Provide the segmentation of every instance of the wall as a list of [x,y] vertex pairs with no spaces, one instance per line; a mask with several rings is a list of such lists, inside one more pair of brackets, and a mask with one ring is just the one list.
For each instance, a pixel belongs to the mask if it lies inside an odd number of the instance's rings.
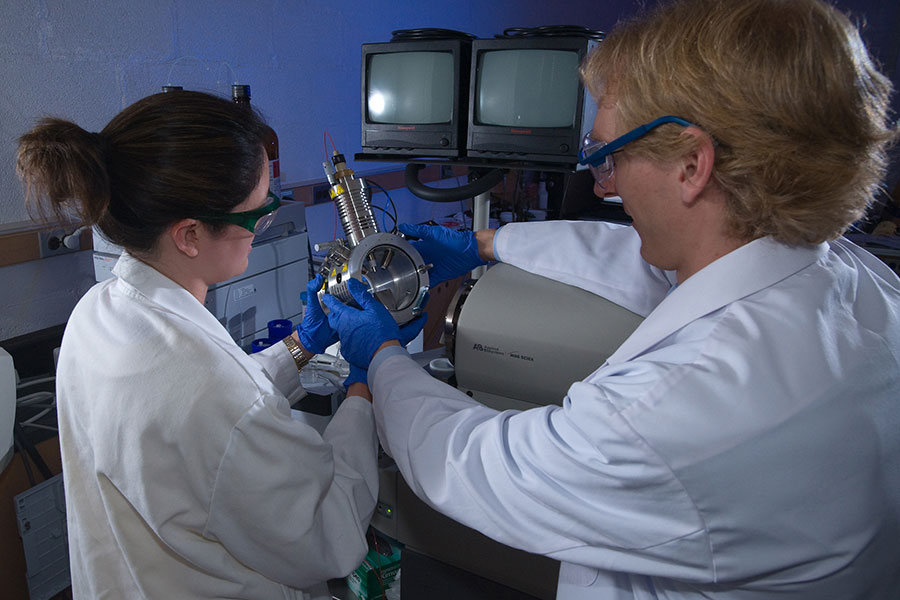
[[[605,0],[601,2],[524,0],[457,0],[453,2],[428,3],[405,0],[347,0],[339,4],[299,0],[4,0],[0,31],[0,160],[0,294],[4,310],[0,317],[0,341],[62,323],[76,300],[92,283],[89,251],[5,267],[3,235],[35,229],[23,207],[23,192],[14,172],[15,140],[45,114],[66,117],[96,132],[121,109],[167,83],[227,95],[233,82],[252,84],[253,101],[280,135],[282,179],[287,186],[322,180],[323,137],[326,130],[348,158],[359,151],[360,44],[388,40],[394,28],[443,27],[489,37],[507,27],[552,24],[577,24],[607,30],[621,17],[634,11],[639,0]],[[900,3],[872,0],[839,0],[838,5],[869,21],[863,33],[873,52],[896,82],[900,53]],[[402,205],[415,214],[444,211],[410,199]],[[353,164],[349,165],[362,174],[390,168],[372,163]],[[317,207],[311,222],[328,224],[323,209]],[[43,265],[49,259],[64,266]]]
[[[289,0],[4,0],[0,30],[0,79],[4,84],[0,100],[0,235],[34,228],[23,206],[23,192],[14,172],[15,140],[45,114],[69,118],[88,130],[98,131],[122,108],[170,83],[228,96],[232,82],[251,84],[254,103],[280,135],[282,181],[287,185],[323,179],[321,164],[325,157],[323,138],[326,130],[348,158],[360,150],[360,44],[389,40],[393,29],[439,26],[489,37],[507,27],[568,23],[607,27],[634,4],[632,0],[605,2],[602,13],[585,20],[582,3],[570,0],[548,3],[541,0],[463,0],[431,4],[406,0],[349,0],[339,3]],[[16,309],[0,315],[0,341],[63,322],[77,299],[92,283],[89,251],[51,259],[71,266],[52,269],[38,261],[0,268],[3,306]],[[375,163],[353,164],[349,165],[363,173],[389,168]]]
[[[352,0],[336,4],[303,0],[6,0],[0,30],[0,78],[4,83],[4,93],[0,95],[0,199],[21,199],[21,190],[12,172],[15,138],[29,128],[38,117],[48,114],[70,118],[89,130],[99,130],[119,110],[168,83],[228,95],[233,81],[252,85],[253,101],[275,128],[281,140],[283,181],[292,182],[320,179],[324,131],[329,132],[339,148],[349,155],[359,150],[360,88],[360,44],[388,40],[393,29],[417,27],[445,27],[488,37],[508,26],[576,22],[594,26],[611,25],[617,15],[616,6],[631,6],[631,0],[606,3],[608,14],[585,22],[582,3],[572,2],[458,0],[428,7],[422,2]],[[0,224],[28,219],[21,202],[0,202]]]

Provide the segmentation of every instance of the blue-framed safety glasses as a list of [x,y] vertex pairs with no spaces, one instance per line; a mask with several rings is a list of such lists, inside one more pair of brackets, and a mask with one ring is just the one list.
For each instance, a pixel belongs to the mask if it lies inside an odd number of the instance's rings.
[[274,220],[277,209],[280,207],[281,203],[278,197],[270,191],[267,196],[269,202],[264,206],[254,210],[228,213],[223,213],[212,215],[201,215],[194,218],[203,221],[216,221],[225,222],[236,225],[246,229],[255,235],[258,235],[264,231],[271,225]]
[[694,124],[677,116],[662,116],[650,122],[640,126],[607,143],[593,139],[590,132],[584,136],[578,158],[580,164],[589,166],[596,181],[601,184],[608,180],[614,172],[614,165],[613,154],[620,150],[627,144],[642,137],[658,126],[668,123],[674,123],[687,127]]

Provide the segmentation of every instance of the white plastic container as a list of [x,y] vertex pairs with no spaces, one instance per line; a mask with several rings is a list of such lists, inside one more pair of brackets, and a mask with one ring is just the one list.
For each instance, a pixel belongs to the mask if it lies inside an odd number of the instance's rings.
[[12,357],[2,348],[0,348],[0,473],[6,467],[13,455],[13,427],[16,409],[16,380],[13,361]]

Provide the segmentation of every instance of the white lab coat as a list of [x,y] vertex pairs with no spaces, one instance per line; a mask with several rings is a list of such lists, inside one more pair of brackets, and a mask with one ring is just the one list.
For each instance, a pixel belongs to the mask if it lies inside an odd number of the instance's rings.
[[377,499],[376,441],[371,406],[359,397],[344,402],[321,437],[313,428],[292,419],[287,396],[303,394],[292,358],[280,343],[261,355],[247,356],[232,340],[222,325],[187,291],[147,265],[125,254],[116,265],[117,278],[95,285],[76,306],[66,328],[60,354],[57,382],[59,421],[73,590],[75,599],[127,598],[170,599],[221,598],[328,598],[325,580],[344,575],[360,564],[366,552],[365,532]]
[[758,239],[717,260],[671,291],[672,275],[650,267],[639,258],[639,239],[632,229],[591,222],[550,222],[504,226],[495,237],[495,253],[503,262],[595,292],[647,317],[607,362],[582,381],[573,383],[562,405],[497,413],[429,376],[398,347],[377,353],[368,373],[381,442],[415,492],[431,506],[505,544],[561,560],[559,599],[673,598],[895,600],[900,593],[900,281],[884,264],[843,239],[811,248],[789,248],[768,239]]

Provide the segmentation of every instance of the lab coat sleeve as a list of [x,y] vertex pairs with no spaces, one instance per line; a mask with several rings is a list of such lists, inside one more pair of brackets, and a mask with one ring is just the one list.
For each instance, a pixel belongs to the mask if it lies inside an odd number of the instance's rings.
[[235,428],[216,478],[205,535],[221,542],[238,560],[273,580],[298,589],[347,574],[360,564],[367,550],[365,533],[377,500],[377,444],[371,406],[361,398],[348,398],[341,405],[321,437],[314,429],[291,419],[280,398],[262,397]]
[[282,343],[277,343],[261,351],[250,355],[261,365],[269,378],[292,405],[307,395],[306,390],[302,387],[296,365],[286,345]]
[[675,282],[674,273],[653,267],[643,260],[640,253],[641,241],[634,228],[605,222],[581,221],[546,221],[508,224],[497,230],[494,240],[494,253],[496,259],[529,272],[584,289],[618,304],[642,316],[647,316],[662,300]]
[[708,579],[709,549],[703,523],[691,501],[664,461],[635,433],[597,387],[586,383],[575,383],[563,407],[550,406],[524,411],[498,412],[476,402],[459,391],[429,376],[407,355],[394,353],[370,367],[377,427],[383,448],[394,458],[405,480],[417,495],[436,510],[506,545],[588,567],[701,579]]

